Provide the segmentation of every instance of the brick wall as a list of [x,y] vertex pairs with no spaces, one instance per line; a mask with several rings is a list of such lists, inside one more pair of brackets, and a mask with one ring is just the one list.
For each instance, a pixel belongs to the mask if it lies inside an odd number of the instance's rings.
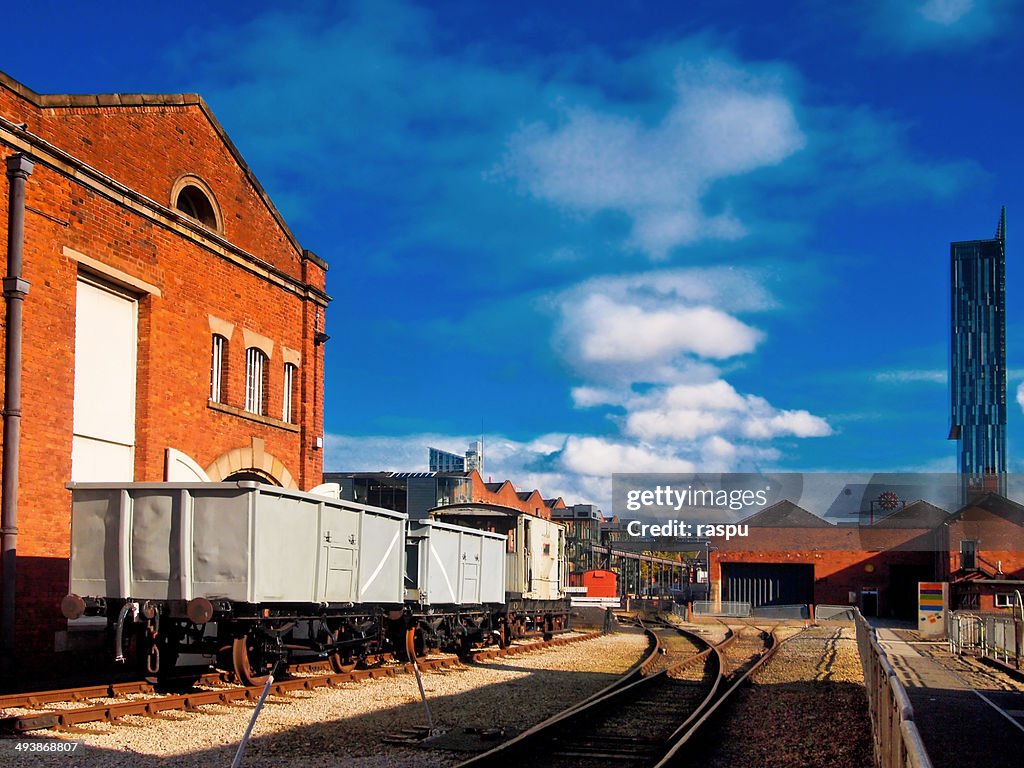
[[933,572],[936,552],[939,547],[934,532],[924,529],[870,529],[858,527],[829,526],[809,528],[788,527],[772,528],[750,527],[749,537],[713,541],[709,576],[714,592],[721,588],[722,564],[729,563],[808,564],[814,568],[814,603],[849,605],[851,592],[858,595],[863,590],[878,589],[881,609],[888,611],[892,603],[889,592],[894,580],[894,572],[902,574],[901,567],[923,573]]

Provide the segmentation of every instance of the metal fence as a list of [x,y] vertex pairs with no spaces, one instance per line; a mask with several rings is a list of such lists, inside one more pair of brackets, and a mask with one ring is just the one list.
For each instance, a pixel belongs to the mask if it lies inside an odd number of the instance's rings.
[[954,653],[979,655],[994,659],[1021,669],[1024,658],[1024,621],[1008,616],[981,615],[957,612],[952,614],[949,629],[950,650]]
[[896,675],[888,659],[878,643],[874,631],[858,611],[855,619],[858,647],[864,672],[873,736],[875,763],[879,768],[931,768],[932,764],[928,756],[913,718],[913,710],[906,692]]
[[952,653],[965,654],[983,654],[985,642],[985,626],[983,618],[975,614],[954,612],[950,617],[948,629],[950,649]]
[[814,608],[814,615],[816,620],[821,621],[854,621],[857,611],[856,607],[848,605],[816,605]]
[[697,615],[719,616],[739,618],[745,618],[751,616],[751,604],[747,602],[727,601],[721,601],[717,603],[713,601],[693,601],[693,612]]
[[810,616],[810,609],[808,604],[794,604],[790,605],[763,605],[753,608],[750,615],[759,618],[790,619],[808,619]]

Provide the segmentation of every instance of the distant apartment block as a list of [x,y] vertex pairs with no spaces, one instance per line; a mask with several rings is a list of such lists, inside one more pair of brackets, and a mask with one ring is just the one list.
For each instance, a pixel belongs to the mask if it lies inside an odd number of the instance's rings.
[[484,474],[483,442],[479,440],[470,444],[468,449],[464,455],[460,455],[432,447],[428,447],[428,471],[433,472],[470,472],[474,471]]

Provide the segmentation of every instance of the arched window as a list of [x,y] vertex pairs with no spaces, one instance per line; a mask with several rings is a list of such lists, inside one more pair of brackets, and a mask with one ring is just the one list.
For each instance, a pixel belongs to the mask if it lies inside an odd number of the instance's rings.
[[171,206],[216,232],[222,232],[222,219],[216,199],[212,190],[201,178],[193,174],[187,174],[180,177],[173,186],[170,197]]
[[268,370],[267,357],[260,349],[253,347],[246,350],[246,392],[244,409],[250,413],[265,415]]
[[192,185],[187,185],[179,193],[175,204],[176,208],[212,229],[217,229],[217,220],[212,204],[203,191]]
[[211,377],[210,400],[222,404],[225,400],[225,393],[227,377],[228,345],[227,338],[219,334],[213,334],[212,339],[211,370]]
[[284,365],[284,374],[283,397],[282,421],[289,423],[294,423],[295,409],[295,398],[297,371],[297,366],[291,362]]

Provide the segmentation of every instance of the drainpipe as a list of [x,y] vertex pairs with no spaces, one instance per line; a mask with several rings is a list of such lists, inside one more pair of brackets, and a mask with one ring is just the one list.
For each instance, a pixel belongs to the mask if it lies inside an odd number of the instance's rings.
[[0,660],[6,679],[14,668],[18,489],[18,477],[20,438],[23,304],[30,285],[22,276],[26,182],[33,169],[33,162],[20,152],[6,158],[7,174],[10,183],[9,199],[7,276],[2,281],[6,310],[5,356],[4,377],[5,395],[3,415],[2,488],[0,495],[0,536],[2,540],[3,589],[0,610]]

